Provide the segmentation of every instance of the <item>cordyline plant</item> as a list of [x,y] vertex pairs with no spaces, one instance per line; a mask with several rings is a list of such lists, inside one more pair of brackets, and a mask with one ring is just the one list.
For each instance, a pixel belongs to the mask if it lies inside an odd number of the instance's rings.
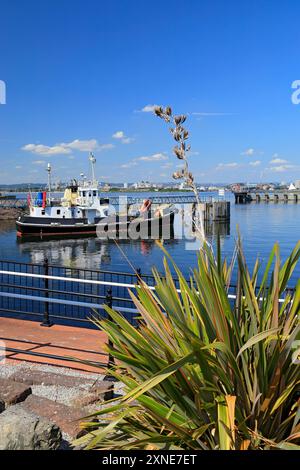
[[191,148],[191,145],[186,143],[189,137],[189,131],[182,125],[186,120],[186,115],[173,115],[170,105],[164,108],[161,106],[155,106],[154,111],[155,115],[162,119],[167,123],[171,123],[175,126],[169,129],[176,143],[176,144],[173,148],[173,152],[177,158],[181,161],[183,165],[181,169],[173,173],[173,179],[183,179],[185,183],[194,193],[197,205],[199,216],[199,226],[197,225],[195,220],[191,220],[204,243],[205,239],[205,233],[203,221],[203,214],[200,205],[200,200],[193,174],[189,169],[188,154]]
[[[118,364],[111,373],[125,385],[125,396],[106,403],[106,407],[92,417],[100,419],[98,423],[92,421],[84,424],[88,433],[76,442],[88,449],[169,449],[202,450],[300,449],[300,380],[299,353],[300,329],[299,320],[300,298],[300,279],[293,294],[285,289],[300,257],[300,241],[285,262],[281,263],[278,244],[274,246],[264,271],[260,277],[260,265],[257,261],[251,274],[247,266],[240,240],[237,245],[238,279],[235,298],[230,298],[228,289],[233,273],[233,265],[222,260],[219,243],[216,258],[206,243],[198,253],[198,263],[188,282],[175,264],[165,258],[165,273],[163,278],[154,268],[155,290],[151,290],[142,280],[131,297],[139,313],[139,328],[134,327],[118,312],[106,307],[110,319],[94,321],[106,333],[114,345],[108,348]],[[176,270],[179,286],[175,285],[169,266],[171,262]]]

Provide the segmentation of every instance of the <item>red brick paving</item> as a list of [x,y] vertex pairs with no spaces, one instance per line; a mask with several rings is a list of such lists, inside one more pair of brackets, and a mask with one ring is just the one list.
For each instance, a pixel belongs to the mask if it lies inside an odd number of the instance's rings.
[[15,352],[6,351],[6,357],[7,361],[15,360],[20,361],[25,361],[33,363],[41,363],[81,370],[88,372],[104,372],[103,367],[102,370],[97,367],[77,362],[64,361],[63,357],[70,357],[86,361],[92,361],[106,364],[108,359],[105,350],[105,345],[107,342],[107,336],[103,331],[77,327],[58,325],[54,325],[50,327],[41,327],[39,322],[30,321],[0,317],[0,340],[4,341],[6,347],[15,349],[56,355],[60,357],[59,359],[50,358]]

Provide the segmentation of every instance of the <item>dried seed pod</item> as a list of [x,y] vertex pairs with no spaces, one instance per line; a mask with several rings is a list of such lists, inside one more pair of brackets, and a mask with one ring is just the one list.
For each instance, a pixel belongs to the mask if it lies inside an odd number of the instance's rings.
[[183,177],[183,176],[182,172],[176,171],[178,172],[174,172],[173,175],[172,175],[174,179],[179,179]]
[[173,135],[173,136],[176,141],[180,141],[181,137],[181,134],[176,130],[174,134]]
[[184,130],[183,135],[184,140],[186,140],[188,138],[189,134],[190,133],[186,130]]
[[169,116],[173,115],[172,114],[172,110],[170,106],[167,106],[165,110],[165,113]]
[[173,150],[174,154],[178,157],[177,158],[181,160],[184,159],[185,153],[184,155],[184,151],[180,148],[176,146],[176,147],[173,148]]
[[154,108],[154,112],[158,117],[162,117],[163,113],[163,108],[161,106],[157,106]]
[[179,116],[175,116],[174,119],[174,121],[177,126],[181,123],[181,116],[177,115]]
[[186,120],[186,116],[184,115],[179,116],[181,117],[181,121],[183,124]]

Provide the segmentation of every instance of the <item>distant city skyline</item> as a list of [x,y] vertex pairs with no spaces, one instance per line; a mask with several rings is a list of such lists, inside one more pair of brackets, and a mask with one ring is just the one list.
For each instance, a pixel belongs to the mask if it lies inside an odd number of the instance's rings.
[[48,161],[53,166],[53,178],[65,181],[89,171],[88,152],[93,151],[97,159],[97,178],[105,182],[125,182],[145,180],[156,182],[168,182],[180,163],[172,153],[172,140],[167,127],[152,114],[154,105],[170,105],[176,113],[187,114],[186,126],[190,132],[191,151],[190,164],[198,184],[245,182],[290,182],[300,179],[300,149],[299,130],[300,118],[298,45],[300,32],[296,19],[300,13],[300,3],[293,0],[285,2],[270,0],[259,1],[191,0],[183,3],[178,0],[143,2],[135,0],[88,1],[74,0],[71,7],[69,0],[13,0],[1,0],[0,60],[0,80],[2,93],[0,101],[0,184],[35,183],[47,181],[46,168]]

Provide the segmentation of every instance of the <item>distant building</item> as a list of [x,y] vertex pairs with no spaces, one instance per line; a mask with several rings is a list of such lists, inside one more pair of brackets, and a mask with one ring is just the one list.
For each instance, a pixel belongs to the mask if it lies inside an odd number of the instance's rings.
[[296,180],[295,183],[295,188],[298,190],[300,190],[300,180]]
[[291,183],[288,188],[289,191],[295,190],[296,188],[296,186],[292,183]]
[[128,183],[124,183],[124,186],[123,184],[124,189],[127,189],[128,187]]
[[151,183],[147,181],[143,181],[132,184],[134,185],[131,186],[136,189],[148,189],[156,187],[156,185]]

